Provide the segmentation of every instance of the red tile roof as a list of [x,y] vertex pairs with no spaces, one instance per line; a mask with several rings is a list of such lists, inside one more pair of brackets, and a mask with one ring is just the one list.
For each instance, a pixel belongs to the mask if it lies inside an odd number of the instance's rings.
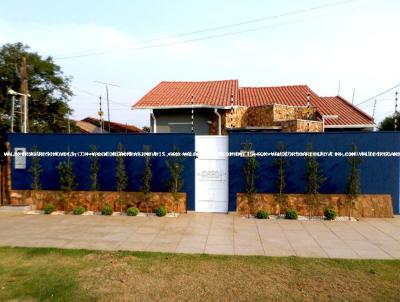
[[238,106],[253,107],[274,104],[279,104],[291,106],[307,106],[307,95],[310,94],[310,105],[316,107],[317,111],[320,115],[338,115],[338,119],[326,119],[326,125],[374,125],[373,119],[365,113],[351,104],[341,97],[320,97],[315,93],[306,85],[283,86],[271,87],[239,87],[238,80],[227,80],[225,81],[189,82],[162,82],[152,89],[133,106],[133,108],[162,108],[191,107],[191,97],[194,96],[194,102],[195,106],[213,107],[229,107],[231,103],[230,99],[232,94],[234,97],[234,104]]
[[374,119],[370,116],[356,107],[346,100],[339,96],[334,97],[320,97],[314,104],[317,108],[318,113],[321,115],[338,115],[338,119],[325,119],[325,125],[329,126],[332,125],[369,125],[374,124]]
[[[114,122],[110,122],[103,120],[104,125],[104,129],[107,133],[110,124],[110,128],[111,132],[132,133],[139,133],[144,131],[142,130],[137,127],[133,125],[125,124]],[[83,132],[86,133],[96,133],[100,132],[100,119],[92,117],[87,117],[82,120],[76,122],[77,127]]]
[[220,107],[229,106],[230,104],[231,94],[237,99],[238,91],[238,80],[225,80],[223,81],[189,82],[161,82],[156,87],[151,90],[134,105],[135,108],[174,107],[191,106],[192,95],[194,98],[194,104],[197,106],[205,106]]

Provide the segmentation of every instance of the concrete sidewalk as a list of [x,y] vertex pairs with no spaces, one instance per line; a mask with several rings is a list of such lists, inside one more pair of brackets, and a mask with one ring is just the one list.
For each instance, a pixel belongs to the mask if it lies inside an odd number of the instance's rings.
[[0,246],[9,246],[75,248],[107,250],[126,250],[189,253],[202,253],[215,254],[318,257],[370,259],[400,259],[400,216],[393,219],[366,219],[356,222],[265,220],[249,219],[233,215],[193,213],[179,216],[179,218],[133,217],[71,216],[1,214],[0,219]]

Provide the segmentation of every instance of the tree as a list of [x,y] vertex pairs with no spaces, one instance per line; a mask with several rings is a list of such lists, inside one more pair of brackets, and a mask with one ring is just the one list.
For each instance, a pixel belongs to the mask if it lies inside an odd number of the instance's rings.
[[150,127],[146,126],[143,126],[142,129],[144,132],[148,133],[152,132],[151,131]]
[[[31,173],[32,177],[31,187],[33,191],[33,197],[35,201],[38,201],[39,197],[39,193],[41,189],[41,174],[43,170],[42,169],[40,162],[40,157],[38,156],[32,156],[32,163],[30,168],[29,171]],[[32,152],[39,152],[39,150],[37,146],[32,147]]]
[[[170,173],[170,179],[166,181],[168,186],[169,190],[172,194],[174,203],[173,212],[175,216],[176,209],[179,203],[178,193],[182,189],[184,181],[182,177],[182,173],[184,169],[184,165],[183,163],[185,159],[181,156],[171,156],[165,161],[168,169]],[[173,150],[174,153],[179,153],[179,149],[174,145]]]
[[[348,178],[347,187],[347,198],[346,202],[348,211],[348,217],[350,221],[351,219],[351,211],[355,201],[360,193],[360,171],[359,167],[362,162],[361,158],[355,154],[353,155],[355,156],[351,156],[348,161],[350,166],[350,174]],[[357,147],[354,143],[352,146],[352,151],[353,153],[357,152]]]
[[[64,211],[67,212],[69,208],[70,198],[71,200],[73,190],[75,189],[77,185],[75,181],[75,177],[73,169],[73,165],[70,156],[67,156],[67,160],[59,163],[57,167],[59,174],[59,176],[60,188],[62,192],[62,195],[61,199],[63,203]],[[68,152],[70,152],[70,150],[68,147]]]
[[[6,93],[10,89],[20,92],[21,82],[19,73],[22,57],[26,57],[27,65],[28,80],[29,100],[29,123],[28,127],[30,132],[67,132],[68,126],[68,116],[72,111],[68,104],[69,99],[73,94],[69,86],[71,78],[64,75],[60,67],[54,63],[52,57],[42,58],[38,53],[29,51],[29,46],[19,43],[13,44],[4,44],[0,49],[0,136],[4,136],[4,134],[10,130],[11,112],[11,97]],[[15,117],[15,131],[21,129],[20,119]],[[74,122],[70,124],[74,128]]]
[[400,112],[397,112],[387,117],[379,124],[379,130],[382,131],[393,131],[395,130],[394,123],[396,118],[397,120],[397,124],[396,131],[399,131],[400,129]]
[[246,183],[246,187],[248,218],[250,217],[250,213],[254,210],[255,196],[257,192],[256,188],[255,183],[257,177],[256,172],[259,164],[254,154],[252,154],[253,150],[252,149],[252,143],[248,142],[241,144],[245,152],[246,160],[244,168],[244,174]]
[[147,155],[144,158],[145,162],[143,178],[143,184],[142,189],[144,196],[144,201],[146,208],[146,212],[148,215],[149,211],[149,208],[151,196],[150,194],[151,192],[151,182],[152,178],[151,163],[151,157]]
[[[315,209],[319,207],[319,189],[322,183],[324,183],[326,179],[323,175],[319,165],[318,161],[315,156],[311,154],[311,155],[306,157],[306,170],[305,177],[307,182],[306,187],[307,199],[307,203],[309,207],[309,218],[315,215],[314,214]],[[307,147],[307,151],[312,154],[313,148],[310,143]]]
[[283,143],[279,143],[278,146],[278,152],[282,153],[281,154],[275,161],[275,165],[277,168],[278,173],[277,174],[276,184],[277,188],[277,193],[275,196],[275,200],[278,205],[279,210],[278,211],[278,217],[280,216],[281,212],[281,207],[283,207],[287,205],[288,197],[286,193],[285,195],[286,179],[286,171],[287,161],[286,157],[282,154],[284,152],[285,146]]
[[99,186],[98,179],[99,167],[98,160],[99,162],[99,157],[94,154],[97,152],[97,146],[95,145],[91,145],[90,147],[92,155],[90,157],[91,164],[90,165],[90,176],[91,184],[90,188],[92,192],[92,198],[91,203],[97,206],[98,206],[99,198],[98,194]]
[[126,201],[125,200],[125,196],[124,191],[126,190],[128,178],[127,176],[125,164],[125,159],[123,155],[121,153],[125,152],[124,146],[120,143],[118,145],[118,151],[120,154],[116,157],[117,163],[116,179],[117,181],[117,190],[119,194],[118,199],[117,201],[120,206],[120,211],[122,214],[122,208]]

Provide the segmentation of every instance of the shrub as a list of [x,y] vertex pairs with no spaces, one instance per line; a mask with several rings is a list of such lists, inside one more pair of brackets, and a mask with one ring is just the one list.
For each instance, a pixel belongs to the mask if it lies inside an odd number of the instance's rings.
[[298,214],[296,210],[291,209],[287,211],[285,217],[285,219],[290,219],[294,220],[298,219]]
[[44,214],[50,214],[55,211],[55,206],[52,204],[46,204],[43,209],[44,209]]
[[264,210],[259,210],[256,214],[256,218],[261,219],[267,219],[269,218],[269,214],[268,211]]
[[167,211],[165,207],[161,206],[162,207],[158,207],[155,211],[156,215],[159,217],[165,216],[167,213]]
[[101,214],[103,215],[110,216],[113,214],[113,210],[111,206],[109,205],[105,205],[101,210]]
[[336,218],[337,214],[335,210],[331,208],[328,208],[324,210],[324,216],[325,216],[327,220],[334,220]]
[[129,209],[128,207],[127,214],[129,216],[137,216],[139,212],[139,209],[135,207],[130,207]]
[[77,206],[73,208],[73,215],[81,215],[85,212],[85,208],[82,206]]

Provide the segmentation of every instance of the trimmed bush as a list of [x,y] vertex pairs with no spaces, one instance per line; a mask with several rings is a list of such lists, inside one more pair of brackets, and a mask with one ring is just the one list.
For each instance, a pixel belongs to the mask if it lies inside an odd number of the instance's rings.
[[139,209],[135,207],[131,207],[127,209],[127,215],[130,216],[137,216],[139,212]]
[[337,214],[335,210],[331,208],[326,208],[324,211],[324,215],[327,220],[334,220],[336,218]]
[[268,211],[264,210],[259,210],[256,214],[256,218],[261,219],[267,219],[269,218],[269,214]]
[[73,215],[81,215],[85,212],[85,208],[82,206],[77,206],[73,208]]
[[109,205],[105,205],[101,210],[101,214],[107,216],[111,216],[113,214],[113,210],[111,206]]
[[43,209],[44,210],[44,214],[50,214],[55,211],[55,206],[52,204],[46,204]]
[[286,212],[285,217],[285,219],[289,219],[294,220],[298,219],[298,214],[296,210],[290,209]]
[[165,207],[161,206],[162,207],[158,207],[155,211],[155,212],[158,217],[162,217],[166,215],[167,213],[167,211]]

